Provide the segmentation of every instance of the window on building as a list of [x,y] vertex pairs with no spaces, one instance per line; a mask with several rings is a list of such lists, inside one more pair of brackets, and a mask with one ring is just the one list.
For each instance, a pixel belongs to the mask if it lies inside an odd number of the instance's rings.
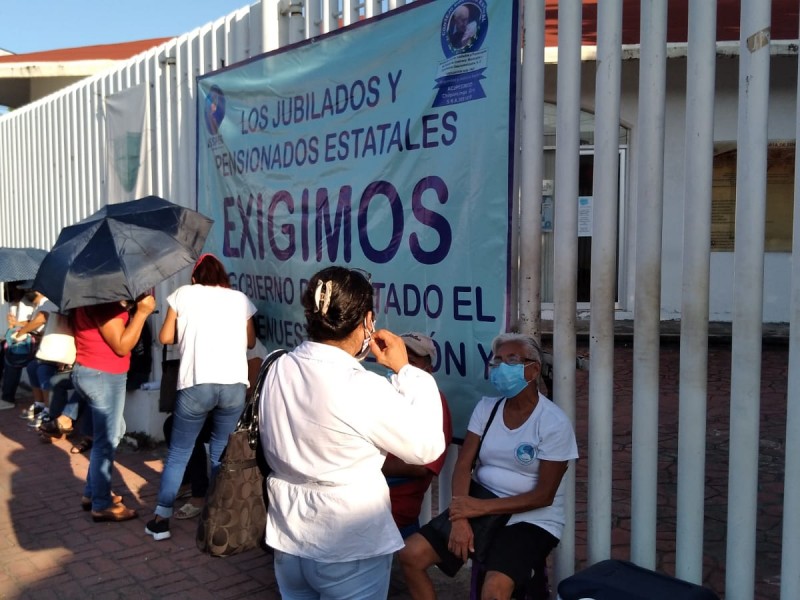
[[[767,162],[766,214],[765,229],[765,252],[792,252],[792,242],[795,147],[795,141],[778,142],[769,143]],[[737,153],[735,142],[715,144],[713,170],[711,244],[711,251],[730,252],[734,251],[736,202],[736,169]]]

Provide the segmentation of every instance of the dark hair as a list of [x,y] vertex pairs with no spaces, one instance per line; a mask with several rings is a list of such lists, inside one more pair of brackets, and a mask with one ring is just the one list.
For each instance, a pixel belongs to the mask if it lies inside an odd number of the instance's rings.
[[[373,309],[373,289],[371,284],[361,272],[338,266],[332,266],[322,270],[311,277],[301,301],[305,311],[307,334],[312,341],[338,341],[344,339],[361,324],[367,313]],[[315,298],[318,282],[322,285],[322,299],[318,306]],[[327,309],[324,302],[329,282],[330,288]]]
[[203,285],[231,288],[226,270],[222,263],[213,254],[203,254],[198,259],[192,271],[192,277],[195,283]]

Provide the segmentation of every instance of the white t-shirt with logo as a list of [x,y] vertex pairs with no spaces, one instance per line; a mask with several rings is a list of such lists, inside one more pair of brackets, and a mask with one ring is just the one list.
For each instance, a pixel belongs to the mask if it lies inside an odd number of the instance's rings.
[[[506,400],[502,400],[483,441],[478,462],[473,476],[477,481],[500,497],[508,497],[532,491],[537,484],[540,460],[565,461],[578,458],[577,444],[572,424],[564,412],[550,400],[540,394],[538,404],[525,423],[516,429],[509,429],[503,421],[503,411]],[[564,505],[564,483],[563,478],[552,505],[512,515],[508,523],[528,522],[538,526],[560,539],[565,522]],[[485,397],[475,406],[467,429],[480,437],[483,433],[492,410],[498,398]]]

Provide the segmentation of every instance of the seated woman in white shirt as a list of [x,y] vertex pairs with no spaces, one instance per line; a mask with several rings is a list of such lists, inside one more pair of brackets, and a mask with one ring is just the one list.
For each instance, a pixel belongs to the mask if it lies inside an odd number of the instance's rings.
[[[538,391],[537,383],[542,365],[541,349],[535,339],[522,334],[504,333],[493,339],[489,378],[500,396],[483,398],[475,407],[453,472],[452,487],[453,497],[449,508],[450,536],[430,523],[408,538],[399,558],[412,598],[416,600],[435,598],[433,585],[426,570],[435,563],[447,575],[454,576],[479,543],[486,547],[483,567],[486,572],[481,598],[510,599],[516,589],[527,589],[530,583],[537,588],[531,597],[546,597],[543,570],[548,553],[557,545],[565,524],[563,477],[570,461],[579,457],[572,423],[562,410]],[[492,537],[477,539],[471,519],[486,515],[506,515],[507,520]],[[470,496],[471,481],[490,493],[482,499]]]
[[[391,514],[389,491],[381,469],[387,451],[411,464],[424,465],[436,459],[444,450],[441,400],[433,376],[409,364],[403,339],[387,330],[375,330],[372,286],[367,273],[342,267],[329,267],[312,276],[302,298],[309,340],[278,359],[267,374],[260,402],[260,434],[265,456],[272,470],[267,482],[269,502],[265,542],[275,550],[274,567],[282,598],[349,598],[385,600],[388,593],[393,553],[404,545]],[[379,363],[395,372],[391,380],[365,369],[360,362],[371,351]]]

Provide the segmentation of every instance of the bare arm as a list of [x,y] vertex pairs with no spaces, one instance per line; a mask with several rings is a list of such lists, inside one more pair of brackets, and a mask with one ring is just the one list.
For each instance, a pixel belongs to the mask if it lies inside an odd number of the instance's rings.
[[[480,438],[477,434],[468,431],[459,451],[452,478],[452,488],[453,498],[462,497],[468,497],[472,468],[479,449]],[[448,543],[448,549],[463,560],[467,560],[469,552],[474,550],[474,534],[466,516],[453,516],[452,503],[450,508],[451,532]]]
[[126,327],[121,319],[113,318],[99,325],[99,330],[103,339],[118,356],[125,356],[129,354],[138,341],[147,318],[155,308],[155,298],[151,295],[147,295],[137,301],[137,310],[131,317]]
[[465,494],[455,498],[455,484],[454,487],[454,497],[450,506],[451,519],[468,518],[491,514],[513,514],[551,505],[562,479],[568,468],[568,461],[549,461],[540,461],[538,482],[534,489],[528,492],[509,497],[483,500],[472,498]]
[[45,324],[47,319],[48,313],[44,312],[38,312],[32,319],[26,322],[24,321],[18,321],[17,324],[24,324],[17,333],[19,335],[30,333],[34,331]]
[[252,317],[247,320],[247,348],[252,349],[255,345],[256,340],[255,327],[254,322]]
[[163,324],[159,334],[159,341],[164,345],[176,344],[177,340],[177,332],[176,328],[177,312],[171,307],[169,307]]

